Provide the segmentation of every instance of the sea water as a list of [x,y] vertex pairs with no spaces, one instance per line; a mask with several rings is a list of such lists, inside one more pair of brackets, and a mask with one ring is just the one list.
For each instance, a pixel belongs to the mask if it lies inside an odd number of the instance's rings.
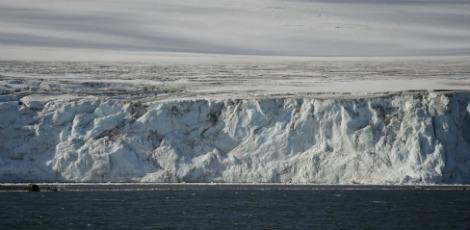
[[259,229],[470,229],[470,191],[416,190],[213,190],[124,191],[102,192],[95,191],[81,192],[41,192],[37,193],[15,192],[0,192],[0,229],[238,229],[242,228]]

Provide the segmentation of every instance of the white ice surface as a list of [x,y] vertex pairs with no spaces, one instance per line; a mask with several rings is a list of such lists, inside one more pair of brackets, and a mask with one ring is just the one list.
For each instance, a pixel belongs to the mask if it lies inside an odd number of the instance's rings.
[[171,64],[153,63],[73,62],[22,62],[0,61],[0,94],[28,95],[43,98],[85,96],[89,95],[109,97],[152,98],[151,100],[196,99],[219,99],[292,97],[317,98],[346,97],[382,95],[395,92],[415,90],[470,90],[470,57],[432,57],[428,58],[396,58],[296,59],[265,59],[261,61],[245,60],[223,60],[201,63],[195,62]]
[[29,108],[27,103],[12,101],[0,102],[0,181],[50,181],[115,182],[129,181],[154,182],[264,182],[346,184],[355,183],[378,184],[423,183],[470,183],[470,115],[467,109],[470,99],[470,93],[450,93],[446,94],[421,92],[416,94],[407,94],[361,99],[274,99],[206,100],[155,102],[142,103],[116,99],[102,99],[96,98],[51,100],[41,109],[36,106]]
[[145,182],[262,182],[352,184],[391,184],[470,183],[470,170],[469,59],[456,57],[448,59],[434,58],[430,60],[410,59],[337,60],[213,63],[180,64],[60,62],[0,62],[0,181],[52,181],[109,182],[136,181]]

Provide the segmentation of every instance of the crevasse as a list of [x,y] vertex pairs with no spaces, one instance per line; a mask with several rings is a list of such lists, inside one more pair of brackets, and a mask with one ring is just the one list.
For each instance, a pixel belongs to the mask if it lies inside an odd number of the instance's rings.
[[16,100],[5,100],[0,103],[0,181],[11,181],[142,182],[242,182],[320,183],[333,184],[393,184],[470,183],[470,116],[469,111],[470,93],[464,92],[436,93],[420,92],[399,94],[368,98],[346,99],[294,99],[290,98],[270,99],[164,101],[144,102],[105,98],[83,98],[50,100],[43,104]]

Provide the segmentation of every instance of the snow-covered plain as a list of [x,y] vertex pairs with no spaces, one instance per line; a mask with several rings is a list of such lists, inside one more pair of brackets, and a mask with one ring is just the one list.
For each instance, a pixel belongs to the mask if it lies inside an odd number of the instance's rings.
[[0,62],[0,181],[153,182],[275,182],[343,184],[470,183],[470,169],[469,58],[461,57],[435,60],[395,59],[314,61],[246,62],[215,64],[201,63],[195,64],[95,63],[33,62]]
[[171,62],[162,64],[146,63],[78,62],[42,62],[0,61],[0,93],[20,96],[27,95],[39,98],[86,96],[100,96],[126,98],[148,98],[161,100],[188,99],[227,99],[279,97],[354,97],[358,95],[367,96],[379,95],[408,90],[468,90],[470,85],[470,57],[382,58],[276,58],[254,59],[246,56],[246,60],[232,59],[225,57],[210,56],[207,60],[199,61]]

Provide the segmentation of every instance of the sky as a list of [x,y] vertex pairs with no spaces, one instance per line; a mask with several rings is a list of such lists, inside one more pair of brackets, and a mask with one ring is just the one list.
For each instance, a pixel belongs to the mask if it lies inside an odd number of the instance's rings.
[[319,57],[366,57],[464,55],[470,55],[470,1],[458,0],[439,1],[435,0],[288,0],[201,0],[167,1],[157,0],[111,1],[101,0],[62,1],[48,0],[35,1],[15,0],[0,0],[0,60],[72,60],[133,58],[139,61],[161,55],[176,57],[183,55],[199,56],[208,54],[220,55]]

